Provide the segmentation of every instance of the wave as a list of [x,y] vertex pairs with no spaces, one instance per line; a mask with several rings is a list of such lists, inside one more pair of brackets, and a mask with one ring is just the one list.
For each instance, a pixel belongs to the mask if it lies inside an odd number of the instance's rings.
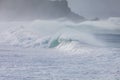
[[[109,34],[107,33],[115,34],[119,34],[120,26],[119,28],[120,24],[119,18],[111,18],[107,20],[93,21],[87,21],[79,23],[66,22],[54,21],[44,21],[38,20],[31,22],[1,22],[0,25],[1,32],[0,33],[0,44],[4,44],[16,46],[23,47],[30,47],[37,48],[35,47],[46,48],[54,48],[61,49],[59,48],[66,49],[71,49],[78,48],[82,46],[106,46],[106,43],[100,40],[95,37],[95,34],[102,34],[104,33]],[[3,27],[4,25],[4,29]]]

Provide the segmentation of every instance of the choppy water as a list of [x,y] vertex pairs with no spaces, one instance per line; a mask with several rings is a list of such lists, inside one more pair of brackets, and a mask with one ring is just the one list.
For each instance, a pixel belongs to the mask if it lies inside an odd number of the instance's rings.
[[68,45],[68,47],[76,47],[78,48],[80,46],[86,46],[105,47],[113,46],[118,47],[120,39],[119,40],[120,31],[120,27],[119,29],[120,23],[119,25],[119,20],[114,18],[112,19],[97,21],[87,21],[79,23],[66,22],[52,21],[41,21],[37,20],[32,22],[1,22],[0,25],[1,30],[0,35],[0,44],[10,45],[24,47],[33,47],[50,48],[54,48],[63,47]]
[[108,19],[110,20],[98,21],[89,21],[76,24],[75,23],[67,22],[46,21],[42,21],[24,22],[4,22],[0,23],[0,80],[120,80],[120,44],[119,21],[115,19]]

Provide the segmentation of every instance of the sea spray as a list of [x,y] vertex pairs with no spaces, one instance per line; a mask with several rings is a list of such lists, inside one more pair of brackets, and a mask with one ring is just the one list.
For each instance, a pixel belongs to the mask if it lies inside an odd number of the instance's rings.
[[[72,49],[77,46],[98,46],[96,47],[106,46],[106,44],[104,41],[100,40],[95,37],[95,34],[106,34],[104,33],[109,34],[107,33],[115,34],[119,34],[119,29],[120,31],[119,25],[119,21],[113,22],[109,19],[108,20],[92,21],[87,21],[79,23],[66,22],[54,21],[45,21],[37,20],[30,22],[6,22],[0,23],[1,28],[0,37],[0,43],[3,44],[18,46],[23,47],[33,47],[50,48],[58,48],[62,47],[67,46]],[[3,29],[2,26],[5,26]],[[118,32],[115,31],[118,30]],[[115,23],[117,22],[118,24]],[[111,24],[113,25],[108,25]],[[110,28],[107,27],[109,26]],[[115,32],[117,33],[114,33]]]

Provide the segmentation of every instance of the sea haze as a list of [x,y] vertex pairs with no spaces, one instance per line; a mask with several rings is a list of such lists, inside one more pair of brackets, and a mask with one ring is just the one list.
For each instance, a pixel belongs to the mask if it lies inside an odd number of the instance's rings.
[[0,80],[119,80],[120,78],[120,17],[111,17],[106,19],[102,19],[96,18],[89,19],[77,14],[71,9],[66,0],[10,0],[0,0],[0,12],[1,10],[0,17]]

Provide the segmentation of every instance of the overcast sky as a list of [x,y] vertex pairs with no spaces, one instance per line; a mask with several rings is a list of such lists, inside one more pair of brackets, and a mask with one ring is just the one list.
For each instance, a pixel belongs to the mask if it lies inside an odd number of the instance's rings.
[[110,17],[120,17],[120,0],[67,0],[69,1],[69,5],[72,9],[73,11],[80,14],[81,15],[92,18],[93,17],[100,17],[104,18],[105,16],[105,18]]
[[[92,18],[97,17],[101,18],[116,17],[120,17],[120,0],[67,0],[69,3],[69,5],[72,10],[73,11],[81,15],[82,16],[84,16],[88,18]],[[1,2],[6,0],[0,0]],[[6,1],[10,1],[12,0],[8,0]]]

